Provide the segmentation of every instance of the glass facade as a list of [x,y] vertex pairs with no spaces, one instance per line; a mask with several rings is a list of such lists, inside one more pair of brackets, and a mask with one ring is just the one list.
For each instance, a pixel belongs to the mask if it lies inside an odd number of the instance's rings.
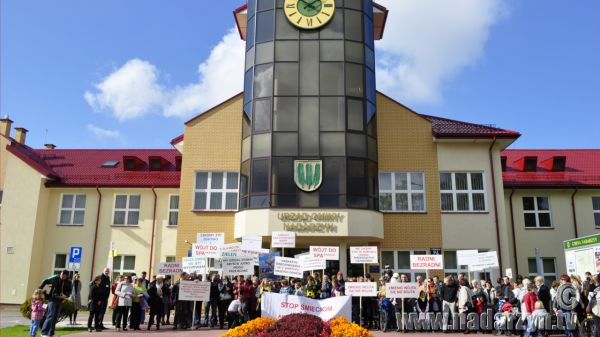
[[[336,0],[335,16],[325,26],[315,30],[301,30],[289,23],[284,13],[282,0],[249,0],[244,91],[244,118],[241,168],[240,209],[278,207],[294,208],[315,207],[378,209],[378,185],[375,84],[374,43],[371,0]],[[308,193],[297,188],[294,179],[294,160],[323,160],[322,183],[318,190]]]

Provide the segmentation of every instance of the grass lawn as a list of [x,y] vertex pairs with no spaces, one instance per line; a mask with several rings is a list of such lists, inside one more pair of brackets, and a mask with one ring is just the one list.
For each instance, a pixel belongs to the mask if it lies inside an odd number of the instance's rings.
[[[0,336],[5,337],[19,337],[28,336],[29,330],[29,326],[21,325],[5,328],[0,329]],[[57,327],[56,332],[59,336],[84,332],[84,331],[88,330],[84,327]],[[40,333],[38,330],[38,336]]]

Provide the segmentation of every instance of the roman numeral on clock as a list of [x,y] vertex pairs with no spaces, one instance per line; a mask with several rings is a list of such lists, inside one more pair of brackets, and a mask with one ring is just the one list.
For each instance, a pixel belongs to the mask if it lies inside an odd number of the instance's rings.
[[313,25],[313,21],[312,18],[308,18],[306,19],[307,23],[307,26],[311,27]]
[[295,8],[295,5],[293,4],[288,4],[287,3],[286,8]]

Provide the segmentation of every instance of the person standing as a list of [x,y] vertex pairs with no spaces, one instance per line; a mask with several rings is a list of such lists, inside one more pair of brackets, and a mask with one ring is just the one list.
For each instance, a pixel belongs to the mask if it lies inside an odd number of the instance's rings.
[[164,278],[162,275],[158,275],[155,281],[152,281],[149,285],[148,292],[149,298],[148,302],[150,306],[150,315],[148,323],[148,330],[150,330],[155,321],[157,330],[160,330],[161,318],[163,316],[163,312],[164,307],[163,298]]
[[41,330],[42,336],[55,336],[55,328],[60,312],[60,305],[63,300],[69,297],[71,290],[71,285],[68,279],[69,273],[67,270],[63,270],[59,275],[55,275],[43,280],[38,289],[43,289],[47,286],[51,287],[46,297],[48,299],[46,319]]
[[551,308],[551,297],[549,288],[545,285],[544,280],[542,276],[537,276],[534,278],[534,282],[537,289],[537,294],[538,298],[543,304],[545,309],[547,309]]
[[[97,332],[101,332],[100,312],[103,308],[104,298],[104,291],[101,285],[102,281],[100,276],[96,276],[92,282],[88,298],[88,304],[89,314],[87,327],[89,332],[93,332],[94,330]],[[94,328],[92,328],[92,322],[94,322]]]
[[111,300],[111,303],[110,308],[113,310],[111,319],[113,327],[114,326],[118,325],[117,324],[116,320],[118,311],[118,297],[115,293],[116,289],[123,279],[123,275],[118,275],[115,280],[111,286],[111,293],[113,296]]
[[[110,268],[105,268],[101,276],[100,274],[101,282],[100,286],[101,290],[102,298],[102,306],[99,310],[99,315],[100,329],[107,329],[103,323],[104,316],[107,310],[108,306],[108,300],[110,296],[111,292],[111,283],[110,272],[111,272]],[[92,283],[90,286],[94,285]]]
[[[205,314],[204,325],[206,327],[213,327],[217,325],[217,319],[218,315],[217,312],[219,304],[220,295],[219,290],[219,284],[220,278],[218,273],[214,273],[211,278],[210,287],[209,300],[205,302],[204,310]],[[209,314],[210,316],[210,325],[209,322]]]
[[75,325],[76,323],[78,311],[82,309],[81,298],[81,287],[80,274],[76,272],[73,276],[72,286],[72,290],[71,294],[70,299],[73,303],[74,309],[73,313],[69,317],[70,321],[70,325]]
[[132,279],[129,275],[123,277],[123,281],[119,283],[115,291],[115,295],[118,297],[118,303],[116,319],[116,325],[117,331],[121,331],[121,325],[123,326],[122,330],[127,332],[127,325],[129,314],[130,308],[132,307],[133,303],[134,288],[132,284]]
[[228,308],[233,299],[233,285],[230,281],[227,275],[219,284],[220,299],[219,304],[219,319],[220,329],[223,329],[225,321]]
[[142,280],[138,278],[134,280],[132,302],[129,327],[135,331],[140,330],[140,322],[142,306],[144,299],[144,294],[146,290],[142,285]]
[[168,275],[165,277],[163,289],[163,315],[161,318],[162,325],[170,325],[170,317],[172,300],[171,295],[171,277],[172,276]]
[[190,277],[188,273],[182,272],[180,275],[180,279],[174,284],[172,290],[172,294],[175,304],[175,315],[174,320],[173,329],[179,329],[177,328],[187,329],[191,328],[192,324],[192,320],[193,302],[189,301],[179,300],[179,294],[181,281],[189,281]]
[[448,276],[440,289],[440,296],[442,300],[442,309],[444,320],[443,330],[446,331],[448,323],[448,317],[453,317],[456,311],[456,304],[458,291],[458,287],[454,282],[453,276]]
[[44,303],[44,297],[42,289],[36,289],[33,294],[31,300],[31,316],[30,331],[29,333],[30,337],[36,337],[38,331],[40,327],[40,323],[43,317],[45,312]]

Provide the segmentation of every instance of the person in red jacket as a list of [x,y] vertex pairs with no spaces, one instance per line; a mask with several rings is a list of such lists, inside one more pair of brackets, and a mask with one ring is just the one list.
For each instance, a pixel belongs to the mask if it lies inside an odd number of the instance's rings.
[[[532,314],[535,310],[535,304],[538,300],[538,297],[535,291],[536,287],[532,284],[530,282],[527,286],[527,292],[524,297],[523,301],[524,303],[525,312],[523,314],[528,324]],[[531,329],[526,329],[522,337],[529,337],[531,332],[529,330]]]

